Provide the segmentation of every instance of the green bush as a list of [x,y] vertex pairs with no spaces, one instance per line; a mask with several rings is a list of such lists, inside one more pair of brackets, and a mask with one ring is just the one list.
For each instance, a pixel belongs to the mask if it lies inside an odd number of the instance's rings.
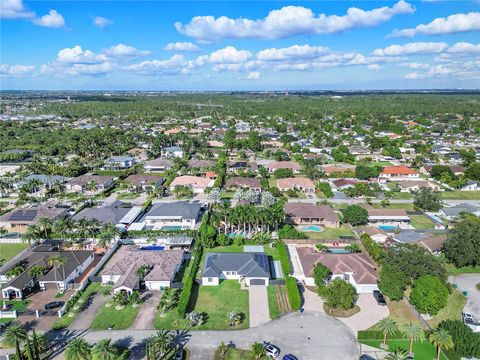
[[382,247],[375,242],[368,234],[364,233],[363,233],[360,238],[363,245],[372,259],[376,261],[380,260],[383,251]]
[[323,193],[326,198],[331,198],[334,196],[333,192],[329,183],[325,182],[321,182],[317,184],[317,188]]
[[448,290],[444,282],[435,276],[429,275],[424,275],[415,280],[414,282],[412,291],[410,295],[410,301],[417,309],[420,313],[427,313],[431,315],[435,315],[446,305],[448,296],[449,295]]
[[184,318],[187,312],[194,283],[202,255],[203,247],[198,243],[194,248],[192,252],[193,254],[192,265],[189,272],[184,275],[183,282],[183,287],[178,301],[177,312],[180,317]]
[[469,358],[480,358],[480,334],[474,332],[460,320],[446,320],[441,322],[437,327],[447,330],[452,337],[454,344],[454,348],[449,351],[454,355],[453,357],[458,359],[462,357]]
[[296,282],[296,279],[290,276],[286,276],[286,289],[289,302],[292,311],[297,311],[300,309],[301,305],[301,297],[299,289]]
[[280,241],[276,241],[275,244],[276,248],[278,249],[280,260],[281,265],[284,276],[288,276],[291,272],[291,268],[289,256],[286,245],[282,242]]
[[296,230],[296,228],[292,225],[287,224],[280,228],[278,232],[278,235],[280,239],[306,239],[308,236],[304,233],[300,231]]

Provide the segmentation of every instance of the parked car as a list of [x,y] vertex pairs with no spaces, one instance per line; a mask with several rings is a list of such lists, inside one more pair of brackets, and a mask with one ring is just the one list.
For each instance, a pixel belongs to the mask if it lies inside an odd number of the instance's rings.
[[474,322],[474,318],[472,314],[464,312],[462,312],[462,316],[465,323],[466,322],[473,323]]
[[50,310],[61,307],[66,303],[63,301],[53,301],[46,304],[45,305],[45,310]]
[[375,360],[374,358],[366,354],[362,354],[359,359],[360,360]]
[[387,305],[386,301],[382,293],[378,290],[374,290],[373,293],[373,295],[379,305],[383,306]]
[[263,346],[266,351],[266,355],[270,357],[271,358],[276,358],[279,356],[280,352],[280,348],[274,345],[265,342],[264,341]]
[[291,354],[287,354],[283,356],[282,360],[297,360],[299,359],[295,356]]

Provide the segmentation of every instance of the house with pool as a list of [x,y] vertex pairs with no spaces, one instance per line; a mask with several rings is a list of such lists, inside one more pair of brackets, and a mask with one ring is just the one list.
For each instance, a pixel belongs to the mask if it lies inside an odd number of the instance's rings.
[[287,223],[299,226],[301,230],[308,231],[322,231],[322,227],[336,228],[340,226],[340,221],[337,215],[329,206],[321,205],[316,205],[309,203],[297,203],[289,202],[284,205],[284,211]]
[[364,253],[348,253],[347,251],[339,252],[318,252],[314,247],[297,247],[296,249],[302,270],[302,274],[299,278],[303,277],[306,286],[315,286],[313,271],[316,264],[320,263],[330,269],[331,273],[327,278],[327,281],[332,281],[333,279],[340,278],[353,285],[358,293],[371,293],[375,290],[378,290],[377,282],[378,280],[378,275],[374,265]]
[[[186,256],[184,250],[179,249],[169,250],[165,250],[163,246],[150,246],[122,245],[109,260],[100,275],[104,285],[113,285],[113,293],[123,291],[130,294],[134,291],[143,288],[151,290],[162,290],[171,286],[176,274],[180,270]],[[146,271],[143,276],[139,273],[139,269],[144,266]]]
[[388,209],[384,208],[380,209],[374,208],[369,205],[361,205],[366,209],[368,213],[368,225],[377,227],[387,232],[394,232],[396,228],[405,229],[412,229],[411,220],[407,213],[404,209]]
[[[203,210],[201,204],[197,203],[190,203],[183,201],[176,201],[178,202],[164,203],[158,203],[153,205],[144,216],[142,223],[142,229],[155,230],[192,230],[196,228],[201,221]],[[135,225],[137,229],[140,225]]]

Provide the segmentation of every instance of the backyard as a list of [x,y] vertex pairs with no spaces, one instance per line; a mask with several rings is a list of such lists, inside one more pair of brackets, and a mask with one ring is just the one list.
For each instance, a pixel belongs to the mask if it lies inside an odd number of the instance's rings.
[[0,244],[0,261],[2,260],[7,261],[12,258],[23,250],[27,248],[29,244],[19,243],[4,243]]
[[305,232],[309,239],[320,240],[340,240],[340,237],[355,237],[352,228],[348,225],[342,225],[338,228],[326,228],[321,232]]
[[434,228],[435,224],[431,219],[424,215],[409,215],[409,216],[411,220],[411,225],[416,229],[430,229]]
[[[249,327],[249,295],[248,290],[244,290],[240,289],[240,283],[236,280],[224,280],[217,286],[204,286],[194,285],[189,311],[194,311],[197,313],[206,313],[207,319],[205,323],[195,328],[199,330],[219,330],[232,329],[226,322],[228,312],[233,311],[244,314],[242,323],[233,329],[245,329]],[[161,317],[158,312],[155,321],[155,327],[158,329],[190,329],[186,320],[178,317],[176,308],[167,312],[166,317]]]

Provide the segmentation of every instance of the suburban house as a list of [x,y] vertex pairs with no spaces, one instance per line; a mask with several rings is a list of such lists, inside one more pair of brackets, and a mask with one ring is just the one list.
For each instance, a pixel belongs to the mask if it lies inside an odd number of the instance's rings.
[[431,233],[419,232],[412,230],[406,230],[392,236],[391,239],[397,243],[406,244],[410,244],[420,246],[428,251],[433,254],[439,254],[447,237],[446,234],[437,234]]
[[73,220],[89,219],[95,219],[102,223],[112,223],[122,230],[126,230],[132,224],[142,211],[142,207],[129,205],[117,200],[110,204],[104,204],[98,207],[89,207],[83,209],[72,217]]
[[134,174],[136,175],[131,175],[127,177],[124,181],[127,183],[137,191],[143,191],[150,190],[161,187],[165,180],[164,178],[155,175],[141,174]]
[[[85,174],[80,176],[73,179],[66,183],[65,187],[68,192],[90,192],[101,191],[105,190],[109,188],[114,184],[115,178],[111,176]],[[95,189],[92,188],[95,186]]]
[[277,180],[277,188],[282,192],[290,190],[298,190],[306,194],[315,194],[315,185],[312,180],[302,177],[293,177],[291,178],[282,178]]
[[407,180],[403,181],[399,181],[398,183],[401,192],[416,192],[418,191],[422,188],[431,188],[432,190],[436,190],[436,191],[440,189],[441,188],[437,185],[428,181],[422,180]]
[[188,187],[192,190],[194,194],[200,194],[204,193],[207,187],[213,187],[214,181],[208,178],[186,175],[180,176],[175,178],[171,183],[169,188],[170,192],[174,190],[176,186],[184,186]]
[[11,232],[24,233],[28,227],[37,223],[42,218],[47,218],[53,221],[58,218],[65,216],[67,213],[67,209],[65,208],[58,207],[58,201],[51,200],[46,203],[38,205],[36,204],[25,208],[15,209],[1,216],[0,217],[0,227],[4,227],[7,231]]
[[480,189],[480,184],[477,182],[472,180],[468,180],[466,184],[459,190],[464,191],[479,191]]
[[338,216],[330,207],[323,205],[316,205],[309,203],[298,203],[290,202],[283,205],[287,223],[298,225],[321,225],[327,227],[340,227],[340,222]]
[[197,203],[188,203],[184,201],[177,201],[179,202],[165,203],[158,203],[153,205],[144,216],[144,222],[147,229],[156,230],[178,230],[195,229],[196,225],[201,222],[202,209],[201,205]]
[[189,167],[196,170],[210,170],[215,168],[216,162],[212,160],[208,160],[191,159],[188,163]]
[[367,226],[369,227],[364,227],[357,230],[356,230],[359,235],[366,234],[368,234],[375,242],[380,243],[385,243],[389,237],[389,234],[383,230],[379,228],[372,226]]
[[[149,246],[141,247],[134,245],[122,245],[110,259],[100,275],[104,285],[113,285],[113,293],[124,291],[129,294],[136,290],[140,290],[141,280],[143,280],[146,288],[150,290],[162,290],[171,286],[176,274],[182,266],[185,254],[183,250],[166,250],[152,249]],[[145,276],[141,279],[138,273],[138,269],[143,266],[146,266],[147,271]]]
[[64,184],[67,180],[65,177],[57,175],[30,174],[22,180],[12,184],[13,189],[18,190],[23,186],[33,181],[40,183],[43,186],[48,189],[49,188],[56,184]]
[[212,253],[206,253],[202,273],[202,285],[214,286],[219,285],[221,279],[234,279],[243,282],[247,285],[269,285],[270,273],[270,267],[267,253],[260,252],[248,253],[250,252],[236,253]]
[[388,166],[384,167],[383,171],[379,175],[379,182],[395,181],[414,180],[420,178],[420,174],[416,171],[404,165],[398,166]]
[[341,173],[349,172],[354,173],[355,169],[355,166],[351,165],[323,165],[322,170],[325,174],[330,176]]
[[228,173],[237,172],[243,172],[248,171],[257,172],[258,170],[258,165],[254,162],[239,160],[235,160],[237,161],[229,161],[227,164],[227,171]]
[[182,148],[178,146],[171,146],[169,147],[163,148],[161,151],[161,155],[162,157],[171,158],[181,158],[184,156],[184,152]]
[[[455,175],[460,175],[464,174],[465,169],[463,166],[457,165],[450,165],[449,168],[453,173]],[[431,171],[433,167],[433,165],[425,165],[423,168],[423,169],[426,173],[430,174]]]
[[272,173],[276,170],[281,169],[290,169],[294,172],[292,173],[297,173],[301,171],[301,166],[297,162],[291,161],[275,161],[267,164],[266,167],[270,173]]
[[109,170],[115,171],[128,169],[135,165],[136,161],[134,157],[124,156],[113,156],[105,160],[104,169]]
[[457,205],[449,207],[445,207],[440,210],[440,214],[447,219],[450,220],[456,219],[461,213],[467,213],[472,214],[478,216],[480,216],[480,207],[469,203],[462,203]]
[[378,288],[377,283],[378,275],[374,265],[365,254],[361,253],[334,254],[332,253],[318,252],[312,247],[297,247],[297,251],[301,266],[303,271],[305,284],[308,286],[315,286],[313,273],[315,265],[320,262],[330,270],[331,274],[327,278],[327,282],[337,278],[343,279],[353,285],[358,293],[371,293]]
[[384,230],[388,228],[393,231],[395,227],[405,228],[409,228],[411,220],[410,218],[404,209],[377,209],[372,207],[368,205],[361,205],[366,209],[368,213],[368,225],[376,226]]
[[[69,283],[73,283],[78,276],[86,271],[94,259],[94,252],[85,250],[65,251],[61,251],[57,246],[48,244],[42,244],[30,250],[14,265],[10,267],[5,267],[0,273],[0,282],[2,285],[2,297],[5,299],[21,299],[33,291],[37,283],[41,290],[50,289],[57,289],[62,292]],[[18,264],[22,264],[24,270],[21,274],[13,278],[9,278],[5,275],[9,270]],[[42,266],[45,270],[44,275],[40,276],[36,279],[29,275],[29,270],[31,266]],[[66,258],[65,265],[57,267],[50,264],[50,259],[55,256]]]
[[148,172],[160,172],[171,169],[174,165],[174,162],[171,160],[162,158],[158,158],[153,160],[149,161],[144,164],[144,169]]
[[333,191],[342,191],[348,188],[354,187],[355,185],[361,181],[354,179],[339,178],[339,179],[332,180],[330,183]]
[[260,180],[254,178],[240,177],[234,177],[227,180],[225,185],[225,189],[227,189],[238,188],[251,190],[257,192],[261,192],[261,187]]

